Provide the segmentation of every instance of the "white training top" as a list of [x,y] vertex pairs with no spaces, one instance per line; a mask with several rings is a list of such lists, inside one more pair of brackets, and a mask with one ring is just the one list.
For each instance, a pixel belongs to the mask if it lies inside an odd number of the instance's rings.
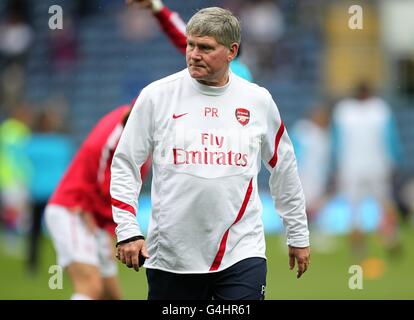
[[392,114],[390,108],[385,101],[380,98],[374,97],[365,100],[349,99],[345,99],[339,102],[334,109],[333,120],[337,136],[338,152],[337,157],[339,168],[339,175],[345,178],[349,176],[358,176],[362,177],[369,176],[387,177],[392,169],[392,156],[388,147],[387,132],[391,123]]
[[135,216],[138,198],[142,183],[139,169],[151,153],[153,158],[152,211],[148,232],[147,245],[150,257],[145,263],[145,267],[178,273],[205,273],[223,270],[247,257],[265,257],[265,243],[263,226],[261,217],[262,207],[258,193],[257,177],[262,159],[271,174],[269,185],[278,212],[282,217],[287,230],[287,244],[297,247],[308,247],[309,241],[304,197],[298,174],[292,145],[271,95],[267,90],[230,73],[229,83],[222,87],[211,87],[203,85],[193,79],[186,69],[151,84],[144,88],[136,101],[117,148],[112,162],[111,191],[113,207],[113,217],[118,226],[116,231],[118,242],[142,234]]

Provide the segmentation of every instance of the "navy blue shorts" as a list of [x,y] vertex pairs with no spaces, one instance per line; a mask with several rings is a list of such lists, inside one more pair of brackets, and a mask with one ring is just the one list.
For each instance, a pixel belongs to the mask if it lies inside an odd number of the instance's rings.
[[148,300],[253,300],[263,300],[265,291],[267,267],[266,260],[262,258],[255,257],[245,259],[222,271],[213,273],[201,274],[178,274],[155,269],[146,269],[149,290],[148,295]]

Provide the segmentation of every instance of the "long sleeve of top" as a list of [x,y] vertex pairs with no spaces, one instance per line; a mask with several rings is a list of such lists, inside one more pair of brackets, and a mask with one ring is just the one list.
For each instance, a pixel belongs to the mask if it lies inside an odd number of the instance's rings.
[[176,12],[172,12],[170,9],[163,5],[163,8],[158,12],[154,14],[164,32],[176,47],[179,51],[185,54],[186,50],[186,36],[185,34],[186,24]]
[[281,217],[286,228],[287,234],[287,244],[296,247],[305,247],[309,246],[309,233],[307,230],[307,223],[304,194],[297,170],[297,166],[293,146],[283,123],[281,119],[276,105],[269,95],[269,106],[267,120],[267,131],[262,142],[262,159],[266,167],[270,173],[269,185],[272,197],[278,213]]
[[277,108],[268,91],[231,73],[229,83],[223,87],[211,87],[203,85],[191,78],[187,69],[155,82],[144,88],[134,106],[113,158],[111,170],[111,193],[114,219],[117,224],[116,235],[120,241],[142,234],[136,219],[138,208],[137,200],[142,184],[139,169],[150,153],[153,158],[153,177],[151,194],[152,208],[147,239],[147,245],[150,257],[146,262],[145,267],[180,273],[203,273],[220,271],[248,257],[265,257],[265,243],[263,226],[261,217],[262,207],[258,193],[257,178],[262,159],[271,172],[270,185],[278,210],[286,226],[288,242],[291,246],[303,247],[309,245],[304,199],[296,168],[296,164],[290,139],[283,127]]
[[115,226],[112,218],[111,199],[109,191],[110,182],[110,166],[113,154],[122,132],[122,120],[129,106],[121,106],[110,112],[101,119],[91,131],[78,151],[49,201],[49,204],[54,204],[63,206],[69,208],[77,208],[92,213],[99,226],[113,233]]

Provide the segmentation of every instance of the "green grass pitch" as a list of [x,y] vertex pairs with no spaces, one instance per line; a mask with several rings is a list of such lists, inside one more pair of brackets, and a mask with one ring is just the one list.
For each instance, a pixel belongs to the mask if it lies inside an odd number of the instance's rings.
[[[337,236],[325,240],[335,244],[333,251],[326,253],[318,252],[317,247],[313,248],[311,255],[311,267],[298,281],[295,276],[295,271],[290,271],[288,265],[287,250],[282,236],[278,235],[266,236],[267,246],[268,267],[266,296],[267,300],[280,299],[414,299],[414,278],[412,272],[414,268],[414,227],[406,226],[401,233],[403,244],[401,254],[396,256],[390,256],[382,249],[376,236],[371,234],[368,239],[369,249],[369,259],[362,264],[364,277],[362,289],[350,289],[348,285],[349,279],[354,275],[349,273],[349,266],[359,263],[351,256],[346,236]],[[26,273],[23,259],[4,254],[4,248],[0,246],[0,299],[68,299],[71,295],[71,285],[65,274],[62,289],[51,290],[48,285],[51,276],[48,272],[50,266],[55,264],[55,254],[50,241],[44,237],[42,244],[40,269],[37,275],[33,276]],[[146,299],[147,289],[144,268],[139,273],[119,264],[120,278],[125,299]]]

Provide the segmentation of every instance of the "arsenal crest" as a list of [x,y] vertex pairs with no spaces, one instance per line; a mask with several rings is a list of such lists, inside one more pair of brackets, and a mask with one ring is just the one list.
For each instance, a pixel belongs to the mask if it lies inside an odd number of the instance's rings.
[[242,108],[237,108],[235,112],[236,120],[237,118],[238,122],[244,126],[247,125],[250,119],[250,111],[246,109]]

